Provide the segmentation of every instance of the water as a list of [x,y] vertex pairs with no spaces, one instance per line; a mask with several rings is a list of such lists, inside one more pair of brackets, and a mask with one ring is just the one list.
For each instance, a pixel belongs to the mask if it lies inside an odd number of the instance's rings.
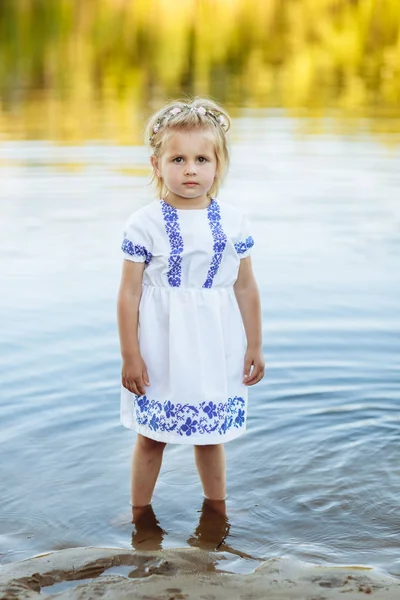
[[[313,563],[374,565],[400,576],[399,543],[400,466],[398,462],[400,373],[400,146],[386,147],[365,132],[350,137],[337,134],[301,135],[303,123],[274,113],[265,118],[244,117],[234,123],[232,170],[219,198],[245,209],[253,224],[256,243],[252,260],[262,295],[266,378],[251,390],[247,435],[227,444],[229,532],[221,548],[250,563],[275,556],[296,557]],[[0,147],[1,248],[0,263],[3,284],[0,299],[1,341],[0,462],[0,562],[7,563],[41,553],[73,546],[102,546],[131,547],[138,538],[130,521],[129,468],[134,434],[119,425],[119,384],[120,362],[116,323],[116,301],[121,261],[119,249],[123,224],[130,211],[153,197],[146,185],[147,153],[145,148],[107,145],[57,146],[46,142],[1,142]],[[160,547],[182,547],[199,544],[202,496],[192,454],[187,447],[169,446],[152,504],[158,521]]]

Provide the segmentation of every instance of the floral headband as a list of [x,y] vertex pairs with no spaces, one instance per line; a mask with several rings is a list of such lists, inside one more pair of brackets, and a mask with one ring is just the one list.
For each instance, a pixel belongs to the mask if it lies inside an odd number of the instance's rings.
[[[195,107],[188,105],[183,106],[191,112],[196,113],[202,116],[210,116],[214,121],[217,124],[224,129],[228,128],[227,127],[227,123],[225,118],[220,112],[219,114],[202,106]],[[159,118],[153,127],[153,132],[150,138],[150,142],[156,133],[157,134],[163,124],[167,123],[170,117],[175,116],[183,111],[183,109],[179,107],[175,107]]]

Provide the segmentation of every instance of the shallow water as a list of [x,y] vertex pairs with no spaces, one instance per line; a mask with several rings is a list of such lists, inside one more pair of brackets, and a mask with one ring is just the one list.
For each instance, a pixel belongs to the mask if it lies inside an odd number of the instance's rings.
[[[266,378],[251,390],[247,435],[226,445],[228,468],[228,524],[222,524],[220,549],[245,557],[231,568],[240,572],[255,560],[279,556],[294,557],[315,563],[374,565],[400,576],[400,470],[398,456],[400,436],[398,404],[400,393],[400,146],[388,149],[365,133],[350,138],[331,133],[317,136],[300,135],[302,123],[273,114],[267,119],[244,118],[235,122],[231,173],[219,198],[245,209],[252,221],[256,243],[252,259],[262,295]],[[0,562],[5,563],[70,546],[129,546],[142,543],[130,522],[129,491],[129,464],[134,434],[119,425],[119,378],[120,364],[115,305],[121,265],[119,246],[124,219],[138,204],[152,198],[146,185],[147,153],[144,148],[95,145],[75,147],[33,142],[0,143],[1,248],[0,267],[4,284],[0,298],[1,338],[0,461]],[[201,489],[191,453],[187,447],[169,446],[152,504],[159,524],[153,531],[154,542],[165,548],[205,544]]]

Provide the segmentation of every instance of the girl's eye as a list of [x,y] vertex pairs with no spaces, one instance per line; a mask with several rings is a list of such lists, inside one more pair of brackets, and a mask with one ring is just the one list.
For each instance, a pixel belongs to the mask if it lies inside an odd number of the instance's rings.
[[[173,158],[173,162],[177,164],[181,164],[184,162],[184,158],[180,156]],[[201,164],[203,164],[207,162],[207,158],[203,157],[204,156],[199,156],[197,159],[197,161]]]

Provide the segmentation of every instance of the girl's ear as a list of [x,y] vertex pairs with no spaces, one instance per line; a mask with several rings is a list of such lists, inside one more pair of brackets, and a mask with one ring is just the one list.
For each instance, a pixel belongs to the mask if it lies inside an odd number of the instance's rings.
[[150,158],[151,166],[152,164],[153,169],[158,177],[160,177],[160,172],[158,166],[158,161],[157,157],[153,154]]

